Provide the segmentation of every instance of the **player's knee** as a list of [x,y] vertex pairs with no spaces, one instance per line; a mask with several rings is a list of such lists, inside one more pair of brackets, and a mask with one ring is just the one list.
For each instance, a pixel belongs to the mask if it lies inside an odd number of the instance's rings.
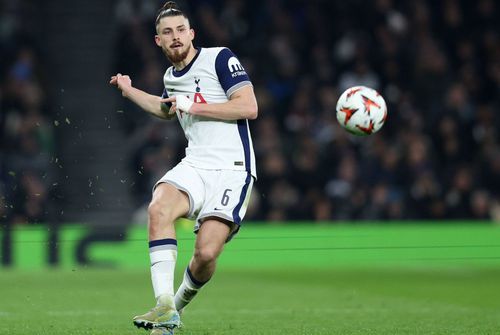
[[172,210],[171,206],[169,206],[168,202],[162,199],[155,199],[148,205],[148,215],[151,223],[162,222],[162,223],[167,222],[172,222],[176,219]]
[[196,260],[199,264],[205,265],[210,264],[216,261],[218,254],[217,250],[214,248],[208,247],[204,247],[202,248],[196,248],[194,254],[194,256]]

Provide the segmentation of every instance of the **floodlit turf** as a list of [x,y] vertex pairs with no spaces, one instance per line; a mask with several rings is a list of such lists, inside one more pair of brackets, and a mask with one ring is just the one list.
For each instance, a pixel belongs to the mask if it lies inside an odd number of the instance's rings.
[[[229,245],[221,261],[220,271],[183,314],[184,328],[176,334],[191,335],[222,334],[226,335],[259,334],[281,335],[308,334],[500,334],[500,243],[498,239],[499,228],[451,226],[433,228],[429,226],[408,228],[394,227],[372,227],[328,228],[321,226],[305,228],[263,227],[251,229]],[[110,334],[150,334],[133,327],[131,320],[134,315],[143,313],[154,305],[148,267],[145,263],[144,268],[98,269],[79,268],[54,270],[0,269],[0,334]],[[183,264],[178,266],[177,279],[182,275]]]
[[[185,327],[179,334],[353,334],[500,334],[500,270],[480,268],[472,269],[452,268],[447,270],[373,269],[314,270],[304,271],[299,269],[258,271],[228,270],[218,273],[215,279],[197,298],[183,316]],[[148,271],[82,270],[71,272],[49,271],[39,272],[3,272],[0,279],[2,289],[0,317],[0,334],[149,334],[133,327],[131,319],[134,314],[140,314],[153,306]]]

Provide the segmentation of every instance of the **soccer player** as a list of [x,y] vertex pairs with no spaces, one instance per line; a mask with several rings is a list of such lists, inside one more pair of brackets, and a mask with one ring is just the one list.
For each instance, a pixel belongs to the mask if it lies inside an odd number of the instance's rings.
[[[151,95],[132,86],[130,76],[119,74],[111,77],[110,84],[117,86],[123,95],[151,114],[166,119],[177,117],[188,141],[186,155],[179,164],[165,174],[154,186],[152,200],[148,208],[148,225],[152,283],[157,302],[155,307],[147,313],[133,318],[135,326],[153,330],[152,334],[173,334],[174,328],[180,326],[180,313],[212,276],[216,267],[216,261],[224,246],[238,231],[246,210],[253,183],[256,176],[254,152],[247,120],[257,118],[258,107],[250,79],[236,56],[227,48],[194,48],[193,41],[195,34],[186,15],[179,9],[175,2],[169,1],[160,9],[157,16],[155,41],[172,64],[164,75],[164,91],[162,96]],[[197,234],[194,253],[185,271],[183,281],[174,296],[174,271],[177,254],[177,244],[174,221],[181,217],[196,219],[194,230]]]

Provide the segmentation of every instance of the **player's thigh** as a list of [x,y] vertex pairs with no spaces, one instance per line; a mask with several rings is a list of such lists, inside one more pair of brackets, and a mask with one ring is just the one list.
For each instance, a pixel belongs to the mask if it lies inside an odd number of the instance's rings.
[[[155,184],[154,191],[161,186],[168,191],[164,195],[163,192],[158,195],[163,200],[169,203],[178,200],[178,195],[182,193],[183,197],[181,206],[182,212],[182,217],[195,218],[198,213],[204,200],[205,192],[205,187],[203,181],[196,170],[190,166],[180,163],[169,171]],[[173,187],[177,192],[171,191]],[[187,210],[185,210],[186,204],[187,200]],[[173,196],[173,198],[169,198],[169,196]],[[162,186],[167,185],[171,187]],[[154,200],[155,195],[154,193],[153,198]]]
[[150,207],[150,212],[159,213],[165,213],[173,220],[187,215],[190,208],[190,201],[188,196],[185,192],[178,189],[173,185],[163,181],[156,186],[153,192],[153,196]]

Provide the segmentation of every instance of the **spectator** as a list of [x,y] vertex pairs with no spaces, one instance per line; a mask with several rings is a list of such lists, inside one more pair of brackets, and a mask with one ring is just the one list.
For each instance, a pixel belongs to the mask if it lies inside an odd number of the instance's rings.
[[47,218],[47,207],[53,170],[54,136],[52,127],[49,121],[49,106],[46,92],[43,83],[43,60],[29,31],[22,30],[22,26],[19,22],[29,14],[21,4],[10,2],[0,7],[0,50],[2,54],[0,61],[0,204],[0,222],[15,223],[33,223],[44,222]]
[[[272,1],[257,0],[250,5],[243,1],[214,0],[188,2],[195,14],[193,25],[197,32],[196,45],[228,44],[239,54],[255,85],[261,117],[252,123],[259,173],[257,201],[249,215],[255,219],[283,220],[304,219],[326,220],[361,219],[490,219],[498,212],[500,173],[499,114],[494,112],[500,107],[500,36],[496,27],[498,4],[491,0],[468,2],[457,0],[438,2],[427,0],[407,3],[393,0],[340,2]],[[119,42],[117,46],[117,63],[137,78],[144,78],[142,86],[162,85],[156,74],[166,65],[160,63],[161,54],[149,41],[154,30],[141,22],[151,13],[139,9],[139,15],[120,15]],[[389,105],[388,120],[382,131],[368,138],[353,137],[340,128],[335,118],[336,97],[347,87],[362,84],[378,89]],[[182,156],[172,139],[152,147],[151,138],[144,137],[143,143],[137,146],[133,168],[146,167],[149,155],[164,152],[166,165],[175,155]],[[152,119],[134,120],[128,128],[133,134],[144,133]],[[123,57],[132,51],[139,56],[148,66],[139,69],[130,61],[138,57]],[[142,185],[138,194],[149,195],[149,182],[139,175]],[[165,123],[155,126],[160,134],[169,126]]]

